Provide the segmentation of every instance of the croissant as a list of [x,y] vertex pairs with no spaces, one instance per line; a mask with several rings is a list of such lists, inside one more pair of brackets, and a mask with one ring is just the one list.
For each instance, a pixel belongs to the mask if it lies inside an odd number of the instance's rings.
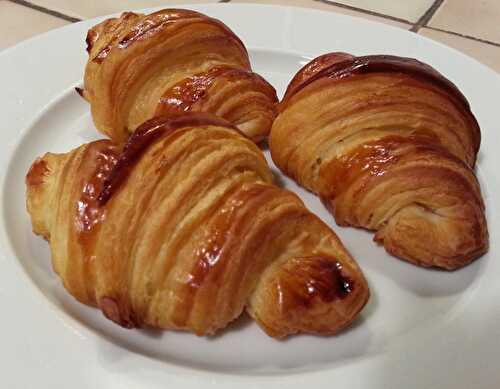
[[431,67],[413,59],[382,55],[358,57],[343,53],[333,53],[318,57],[302,68],[292,80],[279,107],[279,113],[270,133],[270,148],[273,159],[280,169],[307,189],[318,194],[341,226],[354,226],[376,231],[374,240],[382,244],[389,253],[417,265],[453,269],[466,265],[488,250],[488,233],[480,187],[473,170],[480,144],[480,129],[466,99],[455,85]]
[[173,116],[189,111],[212,113],[229,121],[236,126],[246,135],[256,142],[267,136],[276,114],[277,95],[274,88],[260,76],[252,72],[247,51],[240,39],[222,22],[194,11],[175,9],[166,9],[147,15],[125,12],[118,18],[108,19],[90,29],[87,36],[87,49],[89,57],[85,70],[84,89],[76,89],[90,103],[93,120],[98,130],[116,142],[123,142],[138,125],[155,116]]
[[239,316],[244,308],[271,337],[282,337],[299,332],[325,334],[334,334],[351,323],[370,297],[368,285],[361,271],[334,233],[316,216],[308,211],[297,196],[272,184],[272,174],[260,149],[225,120],[199,113],[170,119],[164,117],[152,119],[139,127],[123,148],[108,140],[94,141],[65,154],[47,154],[35,161],[27,175],[27,205],[35,232],[50,242],[53,266],[69,293],[82,303],[99,307],[107,318],[127,328],[146,326],[191,331],[199,335],[212,334]]

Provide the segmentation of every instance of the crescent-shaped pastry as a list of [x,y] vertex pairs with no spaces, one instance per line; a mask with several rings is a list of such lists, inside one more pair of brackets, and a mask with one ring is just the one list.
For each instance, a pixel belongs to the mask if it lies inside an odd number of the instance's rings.
[[211,113],[228,120],[254,141],[258,141],[267,136],[276,114],[277,97],[274,88],[258,74],[252,72],[246,48],[237,36],[222,22],[194,11],[175,9],[166,9],[147,15],[125,12],[118,18],[108,19],[89,30],[87,38],[87,49],[89,56],[85,71],[84,89],[78,91],[90,104],[94,122],[98,130],[116,142],[122,142],[129,136],[130,132],[143,122],[155,116],[174,116],[190,111]]
[[316,58],[299,71],[291,82],[279,107],[280,113],[273,125],[270,137],[270,147],[273,159],[280,169],[308,189],[320,195],[339,225],[362,227],[376,232],[375,239],[391,254],[418,265],[455,269],[465,265],[484,254],[488,248],[488,233],[480,187],[473,170],[480,143],[480,129],[466,99],[455,85],[431,67],[413,59],[382,55],[358,57],[343,53],[331,53]]
[[47,154],[35,161],[27,176],[27,205],[35,232],[50,241],[53,267],[70,293],[82,303],[99,307],[106,317],[125,327],[150,326],[165,329],[189,330],[199,335],[212,334],[239,316],[244,308],[271,337],[282,337],[299,332],[325,334],[334,334],[351,323],[370,297],[368,285],[361,271],[332,230],[306,208],[297,196],[272,184],[272,174],[260,149],[226,121],[204,114],[192,114],[174,119],[155,118],[140,126],[123,148],[108,140],[91,142],[64,154]]

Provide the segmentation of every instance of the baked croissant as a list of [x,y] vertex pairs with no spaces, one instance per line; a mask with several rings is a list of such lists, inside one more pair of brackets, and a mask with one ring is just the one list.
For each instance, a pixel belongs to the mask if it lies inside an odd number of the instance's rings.
[[272,184],[272,174],[259,148],[224,120],[198,113],[173,119],[155,118],[141,125],[123,148],[107,140],[91,142],[64,154],[49,153],[35,161],[27,175],[27,205],[35,232],[50,241],[53,266],[69,292],[82,303],[98,306],[107,318],[127,328],[144,326],[191,331],[199,335],[212,334],[239,316],[244,308],[270,336],[281,337],[299,332],[325,334],[334,334],[352,322],[370,297],[367,282],[358,266],[329,227],[307,209],[297,196]]
[[146,120],[156,116],[173,116],[189,111],[212,113],[229,121],[255,142],[267,137],[276,113],[277,96],[274,88],[260,76],[252,72],[246,48],[237,36],[222,22],[194,11],[175,9],[166,9],[147,15],[125,12],[118,18],[108,19],[89,30],[87,37],[87,48],[89,59],[86,65],[83,90],[76,89],[90,104],[94,122],[98,130],[116,142],[125,141],[131,131]]
[[273,160],[284,172],[306,188],[318,194],[334,216],[339,225],[360,227],[376,231],[374,240],[382,244],[389,253],[418,265],[454,269],[466,265],[488,250],[488,235],[484,206],[479,185],[473,170],[480,144],[480,129],[466,99],[456,86],[431,67],[413,59],[379,55],[356,57],[343,53],[333,53],[318,57],[301,69],[291,82],[279,107],[279,114],[271,130],[270,145]]

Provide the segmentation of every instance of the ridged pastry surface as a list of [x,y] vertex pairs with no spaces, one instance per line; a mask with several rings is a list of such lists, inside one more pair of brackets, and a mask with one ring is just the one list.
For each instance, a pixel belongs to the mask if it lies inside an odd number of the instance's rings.
[[280,169],[308,189],[320,195],[339,225],[360,227],[376,231],[375,240],[384,245],[389,253],[418,265],[455,269],[465,265],[484,254],[488,248],[488,234],[484,206],[479,185],[473,171],[480,142],[480,129],[466,99],[455,85],[431,67],[413,59],[390,56],[373,56],[357,57],[344,53],[332,53],[316,58],[299,71],[291,82],[279,107],[279,115],[274,123],[270,137],[270,147],[273,159]]
[[271,172],[260,149],[225,120],[202,114],[192,114],[175,119],[156,118],[140,126],[123,147],[106,140],[85,144],[66,154],[47,154],[35,161],[27,175],[27,207],[32,219],[34,232],[46,238],[50,243],[53,267],[70,293],[81,302],[99,307],[108,318],[126,328],[148,326],[166,329],[186,330],[201,335],[213,334],[239,316],[245,308],[269,335],[280,338],[295,333],[335,334],[354,320],[369,298],[369,289],[361,270],[329,227],[307,209],[297,195],[273,185]]
[[246,48],[238,37],[222,22],[194,11],[175,9],[166,9],[148,15],[125,12],[118,18],[107,19],[88,31],[87,46],[89,57],[85,71],[84,89],[79,92],[91,105],[92,115],[97,129],[117,142],[124,141],[135,128],[146,120],[159,115],[177,116],[189,111],[211,113],[224,118],[232,123],[254,141],[259,141],[267,136],[276,114],[277,97],[274,88],[260,76],[252,72]]

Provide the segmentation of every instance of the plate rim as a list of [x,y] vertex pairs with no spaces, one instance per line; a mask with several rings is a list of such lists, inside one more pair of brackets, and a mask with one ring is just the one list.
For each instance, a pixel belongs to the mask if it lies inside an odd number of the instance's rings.
[[[217,14],[217,9],[223,8],[274,9],[278,12],[285,10],[291,10],[295,13],[304,13],[333,14],[341,19],[352,20],[356,23],[370,25],[374,28],[382,28],[406,33],[410,35],[414,33],[396,27],[365,19],[348,15],[338,14],[334,12],[280,5],[244,4],[225,4],[209,3],[207,4],[184,4],[178,7],[191,9],[210,8],[204,12]],[[28,120],[14,138],[11,144],[0,146],[0,150],[4,151],[2,159],[4,163],[0,169],[0,177],[2,201],[0,205],[0,220],[5,221],[5,190],[6,180],[14,154],[22,142],[27,133],[32,126],[45,111],[68,90],[60,91]],[[52,36],[61,35],[67,29],[73,28],[84,32],[87,26],[112,15],[107,15],[68,25],[32,38],[0,52],[0,69],[4,60],[6,61],[17,53],[29,50],[31,46],[47,44]],[[15,252],[5,230],[2,227],[0,237],[2,249],[0,253],[0,274],[5,270],[26,281],[43,297],[43,292],[37,287],[24,269],[22,264],[14,258],[5,258]],[[215,377],[221,381],[232,380],[239,381],[242,376],[238,374],[234,374],[223,372],[209,372],[189,367],[170,364],[168,374],[183,374],[196,372],[197,375]],[[417,39],[459,56],[474,61],[476,66],[490,74],[487,76],[494,78],[496,83],[500,85],[500,75],[485,65],[457,50],[423,36],[413,34]],[[79,331],[95,333],[65,313],[65,318],[70,318],[78,328]],[[270,382],[274,380],[273,376],[253,376],[249,376],[254,383],[262,379]],[[286,377],[293,379],[296,374],[285,373],[276,376],[282,379]],[[275,51],[277,49],[247,45],[248,48]],[[300,374],[306,376],[314,376],[323,373],[319,372],[301,372]],[[135,11],[149,12],[165,7],[153,7]],[[139,355],[136,357],[145,358],[158,362],[165,368],[165,363]],[[278,49],[278,51],[296,54],[293,50]],[[328,374],[323,379],[328,380]],[[5,277],[0,276],[0,281]],[[300,55],[305,55],[301,51]]]

